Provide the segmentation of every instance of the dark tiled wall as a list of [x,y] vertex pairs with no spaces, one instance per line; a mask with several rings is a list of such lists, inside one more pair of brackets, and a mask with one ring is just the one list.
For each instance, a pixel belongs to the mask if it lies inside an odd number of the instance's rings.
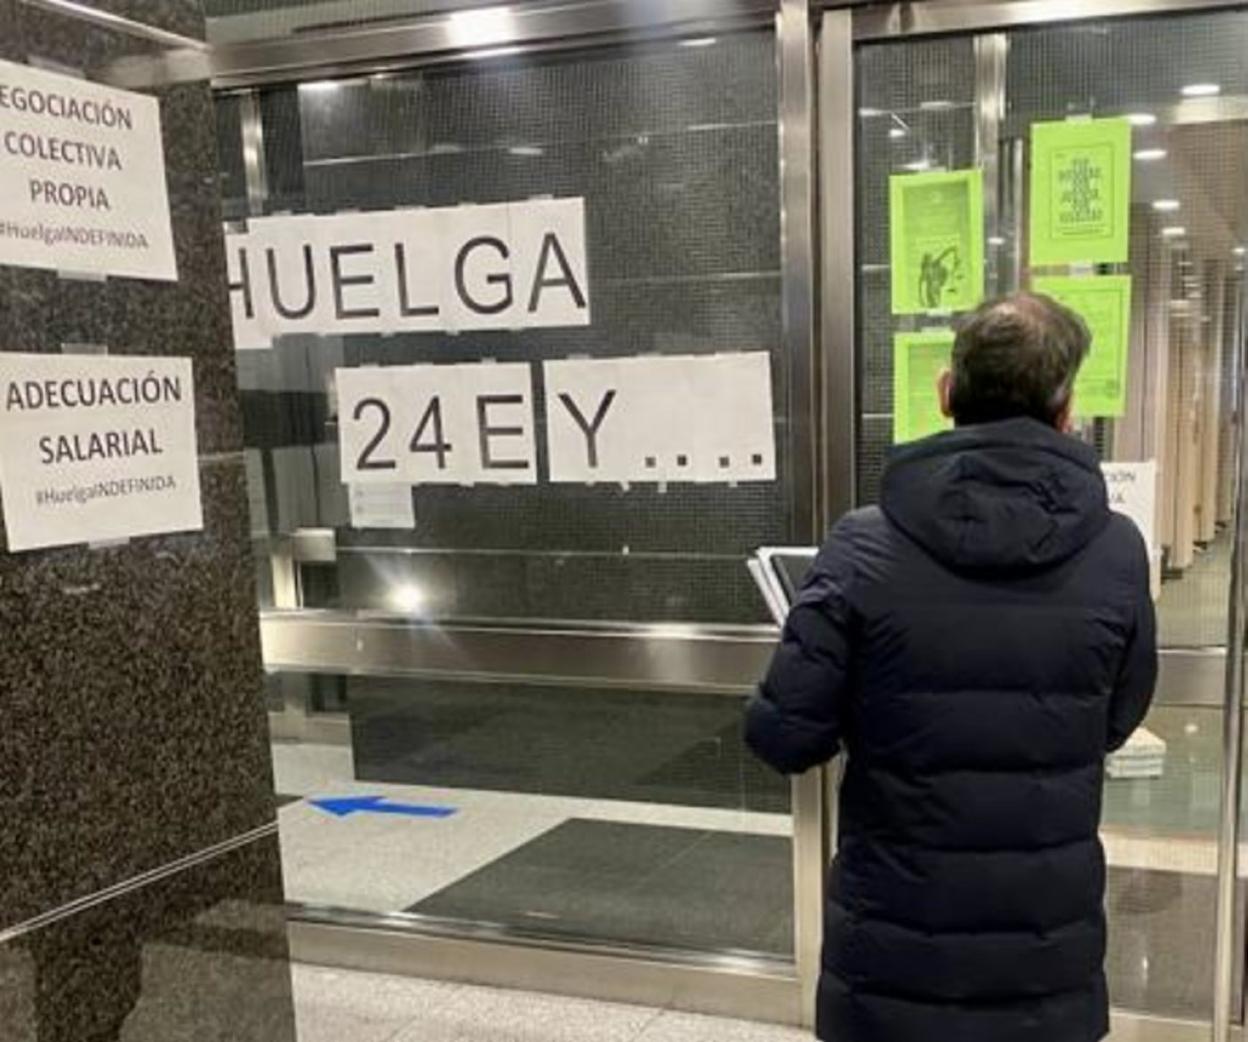
[[[213,105],[206,83],[159,90],[180,282],[76,281],[45,271],[0,267],[0,350],[56,353],[73,344],[105,345],[111,354],[186,355],[194,359],[205,527],[200,533],[141,539],[108,548],[75,547],[0,556],[0,877],[0,934],[18,927],[17,937],[0,946],[0,1042],[83,1042],[116,1039],[123,1023],[127,1042],[230,1038],[232,1042],[293,1042],[294,1030],[276,839],[262,833],[274,820],[237,392],[224,283]],[[52,61],[97,78],[112,60],[144,52],[146,44],[11,0],[0,0],[0,59],[19,62]],[[203,35],[197,3],[133,1],[95,5],[183,33]]]

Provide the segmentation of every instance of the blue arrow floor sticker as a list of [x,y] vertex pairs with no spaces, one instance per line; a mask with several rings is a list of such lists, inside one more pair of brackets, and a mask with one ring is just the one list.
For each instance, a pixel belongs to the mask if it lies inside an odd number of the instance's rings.
[[364,796],[362,797],[350,797],[315,799],[308,801],[314,806],[336,817],[344,818],[360,813],[383,814],[422,818],[444,819],[458,813],[455,807],[409,804],[388,801],[384,796]]

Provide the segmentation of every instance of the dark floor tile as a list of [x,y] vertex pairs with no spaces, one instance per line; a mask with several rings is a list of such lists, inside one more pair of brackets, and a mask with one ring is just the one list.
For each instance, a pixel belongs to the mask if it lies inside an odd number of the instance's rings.
[[787,838],[572,819],[410,909],[411,913],[444,919],[476,921],[565,937],[703,951],[748,951],[789,958],[793,951],[791,842]]
[[[788,956],[793,950],[791,841],[782,837],[579,820],[568,821],[408,910],[415,914],[445,919],[482,922],[563,937],[708,951],[738,950]],[[1212,1000],[1212,944],[1216,881],[1212,877],[1169,872],[1110,869],[1107,900],[1111,934],[1107,966],[1115,1006],[1168,1017],[1207,1018]]]

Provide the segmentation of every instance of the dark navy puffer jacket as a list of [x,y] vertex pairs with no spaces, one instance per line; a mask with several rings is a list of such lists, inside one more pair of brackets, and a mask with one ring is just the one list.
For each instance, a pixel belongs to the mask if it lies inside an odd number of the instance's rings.
[[783,772],[801,772],[846,750],[838,855],[830,876],[818,1018],[819,1038],[840,1042],[1092,1042],[1109,1031],[1105,980],[1104,857],[1098,836],[1104,756],[1125,741],[1147,712],[1156,678],[1155,627],[1145,548],[1132,522],[1110,513],[1096,455],[1089,447],[1030,420],[1016,420],[941,434],[897,452],[884,478],[882,508],[848,514],[829,536],[785,627],[781,645],[748,715],[747,738],[758,755]]

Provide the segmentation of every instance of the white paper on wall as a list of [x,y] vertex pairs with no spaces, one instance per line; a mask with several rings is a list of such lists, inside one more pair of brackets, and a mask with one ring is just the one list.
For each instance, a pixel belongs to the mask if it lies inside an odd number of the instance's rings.
[[708,356],[645,356],[632,358],[546,362],[544,368],[551,481],[557,482],[723,482],[774,481],[776,466],[770,358],[766,351]]
[[343,483],[350,484],[535,484],[537,475],[531,367],[526,363],[502,364],[476,363],[472,364],[339,369],[336,376]]
[[195,404],[192,365],[190,358],[0,353],[0,488],[10,551],[119,540],[137,536],[202,529],[203,525],[195,426]]
[[565,199],[431,209],[410,209],[334,215],[286,215],[252,219],[244,232],[227,228],[226,248],[236,348],[243,351],[269,346],[276,336],[298,333],[325,335],[501,329],[586,325],[590,322],[583,200]]
[[1151,556],[1157,549],[1155,537],[1157,471],[1156,461],[1140,462],[1107,462],[1102,464],[1111,508],[1133,520],[1143,536]]
[[159,104],[155,98],[16,63],[0,62],[0,195],[4,208],[0,218],[0,264],[175,282],[178,276],[168,197]]

